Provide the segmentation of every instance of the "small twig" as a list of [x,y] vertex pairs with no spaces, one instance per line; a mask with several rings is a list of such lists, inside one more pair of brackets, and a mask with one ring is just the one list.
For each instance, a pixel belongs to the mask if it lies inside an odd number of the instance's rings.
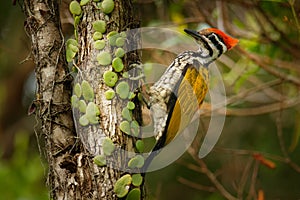
[[255,190],[256,182],[258,173],[259,165],[260,165],[259,161],[256,161],[253,168],[253,172],[251,178],[251,184],[249,189],[249,193],[246,199],[246,200],[257,199],[257,196]]
[[253,162],[253,158],[251,156],[248,160],[248,162],[246,164],[242,174],[238,189],[237,188],[237,193],[238,199],[242,199],[245,188],[251,167]]
[[203,171],[203,172],[210,180],[214,185],[216,188],[220,193],[222,195],[227,199],[230,200],[238,200],[238,199],[229,193],[217,179],[214,173],[208,169],[207,165],[205,163],[202,159],[199,159],[197,154],[194,149],[190,147],[188,150],[188,152],[192,157],[199,165]]
[[248,96],[252,94],[254,94],[260,90],[265,91],[265,89],[268,89],[273,86],[280,85],[278,84],[282,83],[282,80],[278,79],[276,79],[271,81],[258,85],[255,87],[248,89],[244,90],[240,92],[235,95],[228,98],[227,97],[226,104],[228,105],[237,102],[239,100],[243,99]]
[[286,161],[287,164],[293,169],[297,172],[300,173],[300,166],[296,164],[296,163],[289,159],[289,160]]
[[300,79],[294,76],[288,75],[278,70],[273,67],[270,67],[269,64],[264,62],[264,60],[252,53],[247,52],[247,51],[242,48],[237,46],[236,48],[240,53],[244,55],[248,58],[253,61],[258,65],[264,69],[266,71],[270,73],[270,74],[282,79],[293,83],[299,86],[300,84]]
[[264,157],[267,157],[273,160],[281,162],[287,164],[294,170],[299,173],[300,173],[300,166],[298,165],[290,159],[286,159],[286,157],[284,157],[272,154],[269,153],[256,151],[243,149],[233,149],[217,147],[214,147],[213,151],[218,152],[222,152],[224,155],[224,153],[238,155],[247,155],[260,154],[264,155]]
[[295,22],[298,32],[298,39],[300,42],[300,26],[298,18],[296,13],[295,10],[294,6],[295,0],[290,0],[287,2],[289,2],[292,12]]
[[[282,95],[272,88],[270,87],[264,87],[262,88],[262,92],[263,92],[269,97],[276,100],[280,100],[282,99]],[[233,66],[239,67],[237,68],[241,67],[239,66],[230,58],[226,56],[223,56],[221,60],[220,58],[220,62],[221,62],[227,66],[230,70],[234,70],[236,68]],[[259,88],[260,86],[266,84],[257,77],[253,75],[254,76],[249,76],[247,79],[248,82],[251,83]],[[243,75],[244,71],[242,71],[241,76]],[[281,82],[283,81],[281,80],[280,80]]]
[[191,163],[189,162],[181,162],[180,160],[175,163],[177,163],[184,166],[188,169],[193,171],[197,173],[204,173],[204,172],[201,167],[200,169],[199,166]]
[[284,142],[282,128],[282,110],[280,110],[278,115],[276,119],[277,135],[279,142],[279,146],[280,144],[281,151],[284,157],[288,160],[290,159],[288,153],[286,146]]
[[[253,12],[253,13],[256,18],[257,24],[258,24],[260,25],[260,29],[264,32],[260,34],[263,38],[269,42],[271,42],[273,46],[278,46],[282,49],[288,52],[292,55],[297,58],[300,58],[300,56],[297,50],[297,46],[292,43],[288,41],[290,40],[285,36],[287,34],[285,34],[278,29],[277,27],[269,18],[265,13],[265,11],[259,6],[257,6],[257,11],[259,12]],[[279,33],[281,37],[285,39],[285,43],[291,43],[289,45],[285,45],[284,43],[279,40],[275,40],[270,36],[269,31],[265,28],[268,27],[266,24],[270,25],[273,29],[273,31]]]
[[280,110],[280,108],[279,106],[282,105],[282,107],[281,109],[286,109],[297,105],[300,104],[300,98],[296,98],[292,99],[286,100],[281,103],[282,102],[278,102],[266,105],[251,108],[227,109],[226,114],[226,115],[243,116],[248,116],[259,115],[263,114],[270,113]]
[[234,149],[218,147],[214,147],[213,151],[216,152],[222,152],[224,154],[236,155],[243,156],[251,156],[255,154],[261,154],[265,157],[267,157],[273,160],[274,160],[285,163],[286,161],[284,157],[268,153],[264,152],[254,151],[255,150],[239,149]]
[[[260,12],[260,14],[264,17],[265,21],[267,21],[274,30],[279,33],[281,38],[285,40],[285,43],[288,43],[288,46],[292,47],[291,50],[292,51],[293,51],[298,48],[300,47],[293,41],[291,41],[291,40],[286,33],[285,33],[281,30],[280,29],[271,19],[273,18],[269,16],[261,7],[262,6],[258,6],[257,8]],[[276,42],[270,38],[268,38],[272,40],[272,42]],[[293,6],[291,5],[292,10],[293,10]],[[266,24],[262,25],[265,26],[265,25]]]
[[[282,128],[282,109],[279,112],[279,114],[276,119],[277,135],[279,142],[279,146],[280,144],[281,151],[285,159],[285,162],[292,168],[299,173],[300,173],[300,167],[296,163],[292,162],[290,157],[289,156],[288,151],[284,142]],[[279,107],[281,108],[283,107]]]
[[[261,106],[254,107],[250,108],[227,108],[225,111],[224,107],[217,107],[215,111],[220,115],[235,116],[248,116],[261,115],[263,114],[275,112],[280,110],[281,109],[286,109],[297,105],[300,104],[300,99],[299,97],[297,98],[289,99],[282,102],[277,102]],[[209,116],[212,112],[212,110],[203,107],[201,111],[201,115],[204,116]],[[282,106],[281,108],[279,107]]]
[[209,192],[217,192],[216,188],[214,187],[206,186],[198,184],[194,182],[188,180],[182,177],[178,177],[178,181],[183,184],[195,189]]

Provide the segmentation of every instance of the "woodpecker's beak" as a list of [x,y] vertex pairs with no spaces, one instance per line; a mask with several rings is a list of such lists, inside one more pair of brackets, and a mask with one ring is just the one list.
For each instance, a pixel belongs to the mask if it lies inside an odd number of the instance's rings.
[[184,29],[185,32],[196,39],[201,39],[202,40],[203,39],[201,35],[197,32],[193,30],[188,29]]

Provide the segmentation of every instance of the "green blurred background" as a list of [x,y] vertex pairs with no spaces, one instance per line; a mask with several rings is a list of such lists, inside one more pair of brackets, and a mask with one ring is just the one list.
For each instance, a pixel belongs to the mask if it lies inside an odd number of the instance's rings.
[[[194,29],[207,26],[219,27],[240,40],[239,46],[222,57],[216,64],[222,74],[228,99],[226,122],[220,139],[214,150],[201,161],[193,158],[191,151],[183,155],[178,161],[163,169],[147,174],[147,190],[150,199],[183,199],[194,200],[199,199],[222,200],[227,192],[240,199],[300,199],[300,150],[299,146],[300,126],[300,97],[299,92],[300,78],[300,0],[278,0],[274,1],[250,0],[147,0],[135,0],[134,5],[143,27],[150,26],[168,28],[179,31],[187,27]],[[34,129],[38,124],[34,116],[27,116],[27,110],[33,99],[35,87],[33,71],[34,67],[30,53],[30,41],[23,28],[25,21],[20,5],[13,6],[11,1],[3,1],[0,8],[0,146],[0,199],[16,199],[29,200],[49,198],[46,185],[47,165],[40,154]],[[167,65],[171,62],[175,55],[166,55],[161,52],[145,51],[142,60],[161,63]],[[68,2],[62,0],[61,17],[65,36],[72,33],[71,17],[67,10]],[[197,150],[201,138],[209,123],[209,116],[202,116],[199,136],[190,150]],[[207,170],[218,180],[218,184],[212,181]]]

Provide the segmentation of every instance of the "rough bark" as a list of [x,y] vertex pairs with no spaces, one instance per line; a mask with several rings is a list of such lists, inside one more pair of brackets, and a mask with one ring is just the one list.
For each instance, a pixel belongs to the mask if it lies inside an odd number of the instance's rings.
[[[51,0],[24,0],[24,12],[26,16],[25,28],[32,42],[32,55],[34,59],[37,82],[36,100],[33,107],[38,107],[36,112],[41,124],[41,130],[37,131],[40,138],[45,140],[45,146],[43,151],[47,159],[49,169],[48,180],[48,184],[50,188],[50,195],[52,199],[118,199],[113,191],[113,185],[123,172],[108,166],[102,167],[96,166],[93,162],[93,156],[100,152],[97,146],[94,146],[95,152],[87,151],[93,148],[85,148],[81,141],[76,134],[70,102],[72,90],[72,78],[69,72],[65,57],[64,38],[62,34],[59,16],[59,1]],[[109,103],[103,99],[103,95],[107,88],[101,81],[95,81],[93,86],[96,90],[96,103],[99,104],[101,112],[100,121],[100,125],[95,129],[90,129],[87,134],[93,135],[92,140],[98,141],[98,138],[108,136],[116,143],[126,149],[132,149],[132,142],[130,138],[125,136],[121,132],[118,127],[121,120],[121,109],[123,104],[115,100]],[[94,5],[90,4],[83,8],[83,16],[78,28],[80,51],[78,55],[78,67],[88,75],[86,77],[89,81],[101,79],[103,73],[109,66],[99,70],[95,70],[95,53],[92,49],[92,34],[91,29],[93,21],[105,17],[95,9]],[[115,0],[115,8],[109,19],[108,30],[112,30],[121,31],[131,27],[135,24],[132,17],[132,9],[130,1]],[[137,58],[135,53],[130,53],[125,60],[136,60]],[[88,73],[84,70],[90,70]]]
[[[92,155],[102,154],[101,149],[101,142],[103,138],[108,136],[115,142],[119,144],[127,144],[132,143],[118,130],[117,125],[122,121],[121,112],[127,102],[116,98],[112,100],[106,100],[104,93],[110,89],[103,81],[103,73],[112,69],[111,65],[103,66],[98,64],[96,57],[102,51],[109,52],[113,54],[116,47],[110,47],[108,44],[104,49],[100,51],[94,48],[93,32],[95,32],[92,27],[92,23],[98,20],[103,20],[107,22],[107,34],[111,31],[116,31],[118,32],[130,30],[130,28],[136,28],[137,26],[135,21],[133,21],[132,9],[130,1],[115,1],[115,8],[108,20],[102,12],[91,4],[83,7],[83,14],[81,22],[78,25],[79,51],[77,65],[80,72],[77,77],[77,82],[84,80],[88,81],[92,86],[96,92],[96,102],[99,107],[101,112],[100,118],[100,126],[94,127],[90,127],[88,131],[94,134],[84,134],[87,130],[83,127],[77,126],[79,134],[85,146]],[[133,51],[126,54],[124,61],[125,61],[125,71],[130,70],[131,75],[134,76],[135,70],[129,68],[130,65],[138,62],[138,57],[136,51]],[[133,47],[131,46],[136,45],[133,38],[128,39],[130,45],[129,49],[136,49],[139,47]],[[132,86],[133,90],[137,88],[134,82],[129,80],[125,80]],[[104,36],[104,40],[106,40],[106,36]]]

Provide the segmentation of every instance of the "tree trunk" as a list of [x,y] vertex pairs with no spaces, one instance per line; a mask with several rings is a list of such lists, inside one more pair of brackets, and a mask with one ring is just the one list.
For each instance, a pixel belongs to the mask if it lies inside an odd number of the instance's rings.
[[[72,94],[72,77],[69,72],[65,56],[65,46],[60,24],[58,0],[24,0],[24,10],[26,17],[25,28],[32,41],[32,54],[34,58],[37,81],[37,89],[36,100],[32,109],[37,108],[37,115],[41,122],[41,130],[37,131],[40,138],[45,138],[44,152],[49,166],[48,183],[51,193],[51,198],[56,199],[118,199],[113,186],[124,173],[124,162],[128,161],[126,156],[122,157],[120,153],[115,153],[107,156],[107,165],[99,167],[92,161],[95,155],[103,155],[103,139],[109,138],[118,149],[124,149],[128,151],[134,151],[134,140],[119,130],[119,125],[122,120],[122,110],[127,102],[116,97],[112,100],[107,100],[104,93],[110,89],[103,81],[103,73],[111,70],[111,65],[99,66],[96,58],[99,52],[94,47],[93,32],[93,22],[101,19],[107,23],[106,34],[113,30],[119,32],[124,31],[137,26],[133,19],[131,1],[123,0],[115,0],[113,12],[106,15],[97,8],[96,2],[91,1],[82,7],[82,14],[75,21],[75,38],[78,42],[79,52],[73,62],[79,70],[75,83],[80,83],[84,80],[89,82],[96,96],[92,101],[100,108],[99,123],[87,126],[81,126],[78,120],[81,114],[78,110],[73,109],[75,116],[73,121],[72,109],[70,101]],[[134,51],[125,55],[123,59],[125,70],[130,70],[131,63],[136,63],[138,59],[137,53]],[[136,121],[141,122],[139,106],[136,104],[133,117]],[[129,82],[130,88],[134,89],[136,82]],[[111,50],[116,47],[105,47],[103,51]],[[117,75],[121,78],[123,71]],[[123,171],[120,170],[119,166],[123,167]]]

